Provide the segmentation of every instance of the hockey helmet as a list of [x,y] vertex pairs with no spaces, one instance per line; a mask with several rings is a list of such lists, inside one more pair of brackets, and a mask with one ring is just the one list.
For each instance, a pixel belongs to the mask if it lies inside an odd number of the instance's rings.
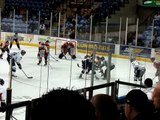
[[101,59],[100,58],[100,56],[96,56],[97,60]]
[[105,60],[105,56],[104,58],[102,55],[101,60]]
[[0,85],[4,85],[4,80],[0,78]]
[[84,59],[90,59],[90,57],[91,56],[88,55],[84,56]]
[[136,60],[136,58],[130,58],[131,63],[132,62]]
[[48,40],[46,40],[46,43],[50,43],[50,41]]
[[21,54],[22,56],[26,54],[26,51],[25,50],[21,50]]
[[154,62],[155,60],[155,58],[153,57],[151,57],[151,61]]

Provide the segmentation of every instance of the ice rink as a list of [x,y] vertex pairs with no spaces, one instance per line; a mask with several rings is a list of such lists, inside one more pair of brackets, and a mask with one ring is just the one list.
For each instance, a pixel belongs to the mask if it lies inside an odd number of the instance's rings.
[[[21,49],[26,50],[26,55],[21,59],[22,68],[28,76],[32,76],[34,78],[32,79],[28,79],[21,70],[17,67],[17,71],[16,73],[17,77],[12,78],[12,101],[15,102],[22,101],[39,97],[44,93],[50,90],[50,89],[60,87],[72,89],[77,89],[81,88],[88,87],[91,85],[91,75],[87,75],[87,79],[86,80],[84,75],[83,79],[79,79],[79,76],[82,69],[76,66],[78,62],[81,66],[81,62],[83,58],[84,58],[85,54],[79,53],[77,53],[77,59],[75,60],[71,60],[69,55],[68,57],[67,55],[67,59],[58,59],[57,56],[59,56],[54,54],[54,49],[51,50],[51,55],[57,59],[59,61],[57,61],[51,57],[50,58],[48,66],[44,66],[44,62],[43,60],[42,65],[37,65],[38,62],[37,55],[38,48],[36,47],[21,46]],[[111,72],[111,82],[119,79],[121,81],[131,82],[134,83],[133,78],[133,68],[128,59],[112,58],[112,62],[115,64],[115,68]],[[0,60],[0,78],[2,78],[6,81],[5,83],[5,87],[8,88],[9,82],[9,66],[6,60],[6,53],[5,53],[3,59]],[[146,66],[146,72],[143,78],[143,80],[148,77],[153,78],[154,78],[155,73],[155,69],[152,64],[153,63],[143,62],[145,61],[141,62]],[[99,73],[97,71],[97,75],[100,79],[99,80],[95,79],[94,80],[94,85],[97,85],[102,84],[107,82],[108,81],[102,79]],[[121,85],[119,95],[123,95],[127,93],[131,88],[126,86]],[[105,93],[107,89],[99,89],[94,92],[94,94],[99,93]],[[18,51],[18,49],[14,44],[11,52],[16,51]],[[19,114],[23,113],[25,112],[21,110],[21,111],[16,114]],[[4,120],[4,116],[0,116],[0,119]],[[158,80],[156,77],[154,81],[155,84]],[[139,84],[139,82],[136,83]]]

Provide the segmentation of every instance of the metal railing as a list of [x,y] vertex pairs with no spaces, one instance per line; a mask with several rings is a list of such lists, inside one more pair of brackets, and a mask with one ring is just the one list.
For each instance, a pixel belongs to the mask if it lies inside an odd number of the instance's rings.
[[[118,96],[119,88],[120,83],[122,85],[131,86],[135,87],[144,88],[144,86],[142,85],[137,84],[133,83],[130,83],[117,80],[117,81],[104,84],[94,86],[90,87],[88,87],[80,89],[75,90],[78,91],[78,92],[83,94],[86,98],[88,92],[89,94],[88,98],[89,100],[91,99],[93,95],[93,91],[99,89],[110,87],[111,87],[111,95],[113,99],[117,100]],[[25,120],[29,120],[31,119],[31,115],[32,107],[34,107],[34,103],[35,105],[39,100],[39,98],[35,99],[34,99],[30,101],[25,101],[17,103],[10,104],[6,106],[2,107],[0,107],[0,112],[6,112],[5,116],[6,114],[5,120],[10,120],[11,116],[12,118],[12,113],[13,109],[24,107],[26,107],[25,118]]]

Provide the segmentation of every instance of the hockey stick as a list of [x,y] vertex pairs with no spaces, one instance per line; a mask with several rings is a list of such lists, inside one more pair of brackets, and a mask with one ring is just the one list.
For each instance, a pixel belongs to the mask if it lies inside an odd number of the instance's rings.
[[31,76],[27,76],[27,75],[21,68],[21,70],[28,79],[32,79],[34,77]]
[[48,55],[52,56],[50,57],[56,61],[59,61],[57,59],[50,54]]
[[153,80],[158,76],[155,76],[151,79]]
[[77,67],[82,68],[79,64],[80,63],[77,63]]

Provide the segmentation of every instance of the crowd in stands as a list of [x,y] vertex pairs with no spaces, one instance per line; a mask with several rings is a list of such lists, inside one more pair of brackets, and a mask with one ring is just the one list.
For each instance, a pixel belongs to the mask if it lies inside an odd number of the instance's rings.
[[[46,26],[50,26],[44,21],[49,21],[51,16],[50,14],[52,11],[53,15],[53,23],[55,19],[56,9],[57,7],[65,1],[63,0],[5,0],[5,4],[4,8],[2,12],[2,30],[6,32],[10,32],[15,31],[13,32],[27,33],[25,32],[29,33],[38,34],[39,31],[38,30],[40,26],[38,26],[39,24],[39,18],[40,20],[40,24],[46,24]],[[39,11],[40,13],[40,19],[39,16]],[[28,19],[28,23],[26,23],[27,20]],[[14,14],[14,9],[15,11],[15,15]],[[27,14],[27,9],[28,11],[28,15]],[[14,15],[15,17],[15,21],[14,19]],[[29,17],[27,19],[27,16]],[[27,28],[27,32],[26,30]]]
[[77,31],[81,33],[89,32],[90,30],[91,16],[91,14],[93,18],[92,20],[93,26],[98,25],[99,25],[101,21],[105,19],[107,16],[110,17],[112,13],[113,14],[114,14],[116,10],[120,10],[121,5],[124,4],[124,1],[118,0],[102,0],[100,6],[99,4],[96,8],[86,9],[79,5],[75,7],[77,7],[78,8],[74,11],[72,11],[72,14],[68,15],[65,23],[65,27],[66,31],[73,31],[71,30],[75,29],[76,21],[76,15],[78,15],[77,22]]
[[[40,30],[39,21],[39,11],[40,13],[40,24],[45,24],[46,29],[48,28],[49,24],[48,22],[46,23],[45,21],[49,21],[50,19],[50,14],[52,11],[53,15],[53,22],[57,21],[58,16],[57,11],[58,13],[57,8],[66,1],[64,0],[6,0],[4,9],[2,13],[2,30],[6,32],[10,32],[15,31],[13,32],[30,33],[36,34],[40,33],[39,28]],[[112,14],[117,10],[119,10],[120,6],[123,4],[125,0],[100,0],[101,4],[95,8],[94,9],[90,8],[89,9],[84,7],[86,5],[80,5],[80,4],[73,7],[76,7],[76,11],[70,11],[73,12],[69,15],[67,15],[67,19],[65,23],[65,27],[66,31],[73,31],[74,28],[75,30],[75,19],[76,13],[78,16],[77,27],[77,31],[80,32],[89,32],[90,28],[90,16],[93,15],[93,25],[97,24],[101,20]],[[14,14],[13,10],[15,10],[15,26],[13,23],[14,19],[13,21]],[[27,9],[28,11],[28,23],[26,23],[27,18]],[[46,34],[44,33],[42,32],[42,34]]]
[[[7,32],[12,32],[12,31],[20,33],[28,33],[45,35],[45,30],[49,30],[50,20],[50,14],[52,11],[53,15],[53,22],[58,22],[58,13],[57,9],[59,5],[65,2],[65,0],[6,0],[5,3],[4,9],[2,12],[2,23],[1,25],[2,31]],[[111,18],[111,15],[115,13],[116,10],[120,10],[120,7],[124,5],[127,0],[100,0],[101,3],[96,7],[94,8],[85,8],[84,5],[75,5],[76,9],[72,10],[69,14],[66,14],[66,19],[65,23],[61,28],[61,32],[66,32],[63,34],[68,34],[70,38],[74,39],[75,38],[75,34],[76,16],[77,14],[77,32],[82,33],[90,33],[91,14],[93,18],[92,20],[93,26],[96,25],[100,25],[101,21],[103,21],[107,16]],[[137,41],[137,46],[151,47],[155,48],[160,47],[160,13],[158,10],[153,18],[154,22],[154,28],[152,24],[152,22],[143,33],[138,36]],[[129,32],[127,36],[127,44],[131,44],[134,45],[136,44],[135,40],[136,32]],[[27,16],[27,9],[29,14],[28,15],[28,19]],[[15,17],[14,15],[13,9],[14,10],[15,10]],[[39,11],[40,13],[40,19],[39,16]]]
[[[156,11],[154,14],[154,16],[149,26],[147,26],[146,30],[141,34],[138,35],[137,42],[137,46],[141,46],[148,47],[156,48],[160,47],[160,11]],[[127,36],[127,42],[128,46],[130,44],[134,45],[136,44],[135,39],[136,33],[134,32],[129,32]]]

